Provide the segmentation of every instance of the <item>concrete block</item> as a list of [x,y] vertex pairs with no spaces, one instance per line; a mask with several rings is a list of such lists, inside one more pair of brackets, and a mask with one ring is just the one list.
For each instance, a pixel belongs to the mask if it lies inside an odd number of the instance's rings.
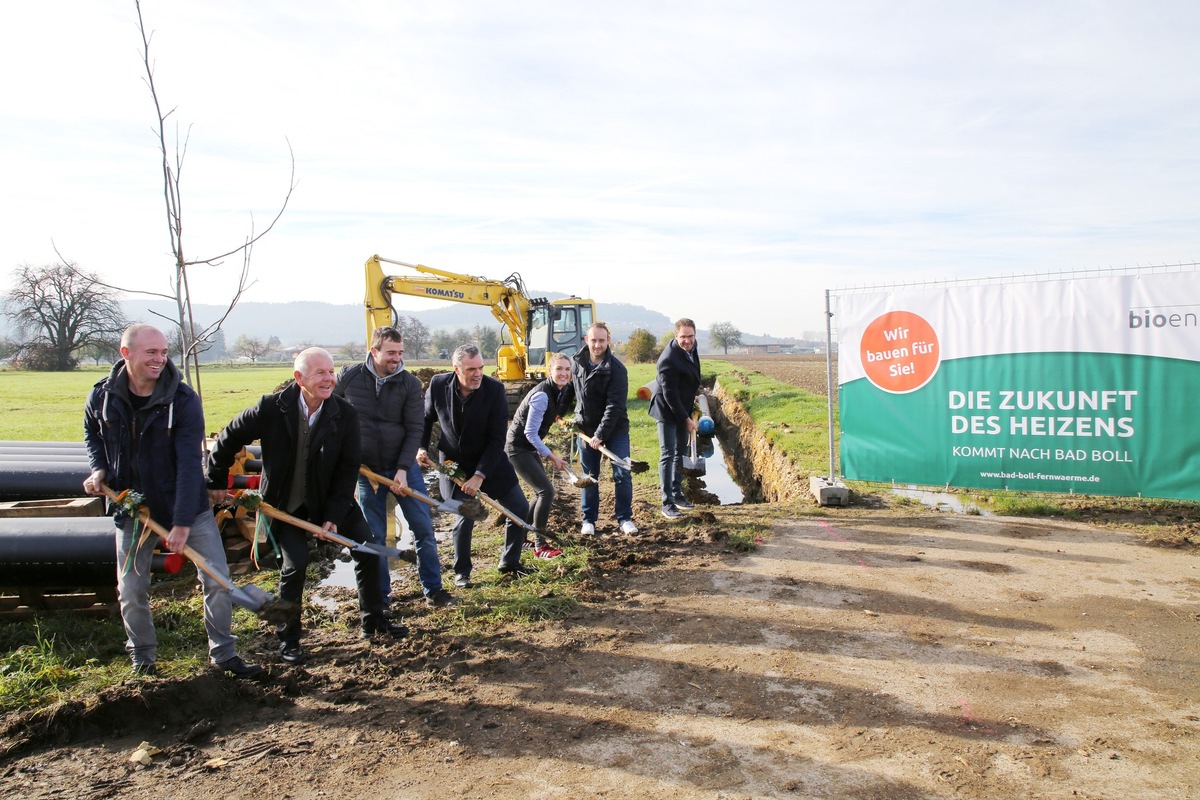
[[820,506],[847,506],[849,502],[849,490],[838,480],[830,481],[827,477],[812,476],[809,483],[811,492]]

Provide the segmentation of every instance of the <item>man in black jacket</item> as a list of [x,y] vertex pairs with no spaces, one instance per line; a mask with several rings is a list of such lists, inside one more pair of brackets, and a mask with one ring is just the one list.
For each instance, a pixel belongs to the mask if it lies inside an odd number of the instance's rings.
[[695,324],[691,319],[683,318],[674,323],[674,337],[657,360],[657,389],[650,402],[649,413],[657,422],[660,451],[659,470],[663,516],[673,519],[681,516],[680,509],[688,510],[693,506],[685,499],[682,490],[682,456],[697,428],[692,413],[701,378],[699,356],[696,347]]
[[[437,447],[441,462],[455,461],[465,479],[461,487],[451,487],[449,480],[442,480],[443,497],[474,497],[482,490],[520,518],[528,518],[528,504],[520,488],[517,477],[504,451],[507,428],[507,400],[504,386],[498,380],[483,375],[483,358],[477,346],[464,344],[455,350],[452,359],[454,372],[435,375],[430,382],[425,400],[424,427],[417,461],[426,467],[432,465],[428,455],[434,421],[440,424],[441,432]],[[461,516],[453,528],[455,585],[461,588],[471,588],[471,539],[474,521]],[[526,536],[525,529],[506,517],[505,526],[505,543],[499,567],[500,573],[521,576],[534,572],[519,562]]]
[[[294,363],[294,383],[241,412],[220,434],[210,454],[207,473],[211,499],[225,500],[229,469],[241,448],[257,439],[261,440],[263,465],[261,491],[265,502],[295,516],[360,543],[369,540],[370,532],[353,495],[362,458],[358,415],[351,404],[333,394],[335,374],[332,356],[323,349],[313,347],[298,353]],[[379,578],[380,558],[353,552],[363,639],[382,633],[401,639],[409,631],[403,626],[393,624],[384,617]],[[300,605],[309,556],[307,536],[303,530],[278,520],[271,520],[271,529],[284,557],[280,572],[280,598]],[[276,628],[282,660],[290,664],[302,664],[305,657],[300,645],[301,620],[299,612]]]
[[[141,494],[152,519],[169,529],[166,546],[178,552],[188,544],[218,570],[228,574],[223,544],[205,490],[203,467],[204,418],[199,396],[181,380],[181,375],[168,356],[168,343],[163,333],[153,326],[135,323],[123,332],[120,344],[121,362],[92,389],[85,407],[85,439],[92,473],[83,483],[87,494],[103,495],[102,483],[117,492],[127,490]],[[134,535],[135,519],[120,506],[116,513],[118,597],[135,674],[156,675],[157,640],[148,598],[153,542],[140,543]],[[236,638],[231,632],[231,592],[201,570],[199,577],[204,593],[204,618],[211,659],[216,666],[239,677],[263,672],[260,666],[245,664],[235,651]]]
[[[574,358],[572,365],[572,379],[576,397],[576,421],[589,439],[581,448],[580,459],[584,471],[595,479],[599,477],[601,454],[598,448],[604,445],[619,458],[629,459],[630,451],[629,422],[627,411],[628,377],[626,368],[612,353],[610,347],[610,332],[605,324],[598,322],[590,326],[586,334],[585,345]],[[625,534],[637,533],[632,507],[633,488],[631,473],[614,463],[612,469],[614,487],[615,515],[620,531]],[[597,485],[581,490],[582,520],[581,535],[594,535],[599,509],[599,490]]]
[[[423,429],[424,400],[420,380],[404,368],[404,344],[402,334],[394,327],[379,327],[373,332],[371,349],[365,361],[342,369],[333,393],[347,399],[357,410],[360,422],[363,463],[373,471],[390,478],[398,485],[423,495],[427,494],[424,479],[415,459]],[[429,606],[453,606],[456,599],[442,587],[441,570],[429,506],[397,489],[372,484],[369,478],[359,475],[357,497],[375,542],[387,543],[387,497],[393,493],[413,535],[418,561],[418,575]],[[386,558],[381,558],[381,590],[386,608],[391,601],[391,582]]]

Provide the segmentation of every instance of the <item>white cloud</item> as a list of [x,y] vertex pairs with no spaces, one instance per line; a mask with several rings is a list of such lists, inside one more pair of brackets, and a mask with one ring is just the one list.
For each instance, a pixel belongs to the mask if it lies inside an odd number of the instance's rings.
[[[519,270],[529,286],[642,304],[707,323],[727,318],[747,331],[792,335],[822,326],[823,290],[845,285],[1197,259],[1200,164],[1192,149],[1200,127],[1200,65],[1192,43],[1200,8],[1178,3],[1052,2],[1026,7],[1006,3],[760,2],[642,3],[292,2],[182,4],[146,2],[161,97],[191,136],[183,179],[189,253],[223,251],[272,217],[287,185],[287,140],[295,147],[298,188],[281,224],[255,251],[253,299],[359,301],[361,263],[373,253],[494,278]],[[20,5],[0,36],[0,69],[21,77],[0,87],[0,221],[0,290],[12,266],[52,261],[51,238],[67,255],[123,284],[170,269],[149,95],[143,84],[132,1]],[[200,275],[195,288],[202,299],[217,299],[227,275]]]

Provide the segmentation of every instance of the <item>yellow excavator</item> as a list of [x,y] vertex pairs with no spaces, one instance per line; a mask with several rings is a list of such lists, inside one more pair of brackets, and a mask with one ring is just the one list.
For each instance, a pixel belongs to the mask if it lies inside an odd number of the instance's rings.
[[[596,319],[596,308],[593,300],[574,297],[551,301],[544,298],[530,298],[519,275],[515,273],[500,281],[450,272],[418,264],[410,264],[373,255],[365,264],[365,308],[368,346],[375,328],[394,324],[397,315],[390,299],[396,294],[488,306],[495,317],[505,326],[509,341],[502,344],[498,351],[496,377],[510,384],[545,377],[547,353],[562,352],[572,356],[583,346],[587,329]],[[417,271],[421,276],[396,276],[384,274],[384,263]]]

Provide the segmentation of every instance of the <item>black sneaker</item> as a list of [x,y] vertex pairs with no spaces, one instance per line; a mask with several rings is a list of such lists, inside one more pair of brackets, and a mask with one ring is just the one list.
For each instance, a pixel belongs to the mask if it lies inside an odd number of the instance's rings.
[[536,570],[527,567],[519,563],[515,565],[501,564],[498,568],[498,572],[502,575],[510,575],[514,577],[521,577],[535,574]]
[[430,607],[452,607],[456,605],[457,601],[455,597],[445,589],[440,589],[426,596],[426,604]]
[[682,497],[678,497],[674,502],[674,506],[679,510],[692,510],[696,507],[691,502]]
[[143,663],[135,663],[132,668],[132,672],[135,676],[150,677],[157,676],[158,672],[155,662],[145,662]]
[[664,505],[661,510],[662,516],[668,519],[678,519],[682,517],[682,513],[673,505]]
[[243,659],[236,655],[226,660],[215,664],[220,669],[238,678],[248,677],[252,677],[260,674],[264,671],[262,667],[256,664],[249,664],[243,661]]
[[469,576],[464,574],[456,574],[454,580],[456,587],[465,589],[472,588],[474,585]]
[[290,665],[299,665],[305,663],[305,655],[299,643],[295,642],[285,641],[280,646],[279,653],[281,660]]
[[363,627],[360,633],[361,640],[370,640],[376,637],[389,637],[397,640],[405,638],[409,633],[408,627],[404,625],[393,623],[389,621],[385,621],[372,627]]

